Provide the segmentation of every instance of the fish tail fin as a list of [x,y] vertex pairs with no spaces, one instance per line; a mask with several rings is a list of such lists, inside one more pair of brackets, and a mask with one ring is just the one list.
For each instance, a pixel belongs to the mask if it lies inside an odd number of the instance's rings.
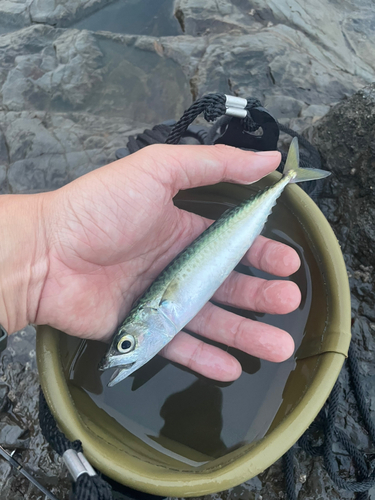
[[330,175],[330,172],[324,170],[311,168],[299,168],[299,152],[298,141],[295,136],[292,141],[289,149],[283,173],[285,176],[289,175],[291,183],[296,183],[306,181],[316,180],[321,179]]

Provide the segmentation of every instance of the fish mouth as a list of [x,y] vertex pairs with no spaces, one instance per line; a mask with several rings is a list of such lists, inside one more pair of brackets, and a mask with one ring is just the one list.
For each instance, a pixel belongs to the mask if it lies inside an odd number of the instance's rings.
[[98,365],[98,370],[102,372],[106,371],[108,369],[115,368],[108,383],[108,387],[112,387],[125,378],[135,370],[133,368],[136,363],[134,362],[122,365],[115,365],[107,358],[103,358]]
[[131,364],[124,365],[119,367],[115,369],[107,385],[108,387],[112,387],[127,377],[134,370],[131,370],[131,369],[135,363],[131,363]]

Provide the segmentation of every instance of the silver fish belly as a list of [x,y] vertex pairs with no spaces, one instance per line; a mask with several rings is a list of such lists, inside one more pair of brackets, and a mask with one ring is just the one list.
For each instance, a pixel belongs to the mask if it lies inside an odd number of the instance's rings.
[[298,165],[298,144],[295,138],[290,148],[283,176],[277,183],[242,203],[224,214],[205,231],[170,264],[160,275],[134,306],[114,335],[111,345],[100,365],[101,370],[117,367],[108,385],[113,386],[142,366],[159,352],[179,331],[189,323],[209,300],[241,260],[256,238],[261,232],[274,205],[286,186],[291,182],[318,179],[330,174],[316,169],[300,169]]

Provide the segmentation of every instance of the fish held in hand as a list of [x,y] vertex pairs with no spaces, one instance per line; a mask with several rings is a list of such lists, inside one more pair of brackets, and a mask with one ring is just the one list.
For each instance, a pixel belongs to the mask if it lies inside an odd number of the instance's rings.
[[284,169],[283,176],[278,182],[239,204],[226,212],[175,258],[150,286],[132,308],[129,314],[115,332],[110,346],[99,366],[100,370],[116,368],[109,382],[109,386],[115,385],[149,361],[189,323],[210,299],[244,256],[262,230],[278,198],[288,184],[324,178],[331,173],[317,169],[303,169],[299,167],[298,141],[295,137],[291,144]]

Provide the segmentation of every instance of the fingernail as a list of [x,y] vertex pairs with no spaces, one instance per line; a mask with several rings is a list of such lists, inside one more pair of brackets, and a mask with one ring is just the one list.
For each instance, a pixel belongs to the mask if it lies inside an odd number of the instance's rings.
[[257,155],[264,156],[268,156],[272,157],[276,156],[280,154],[278,151],[256,151],[255,154]]

